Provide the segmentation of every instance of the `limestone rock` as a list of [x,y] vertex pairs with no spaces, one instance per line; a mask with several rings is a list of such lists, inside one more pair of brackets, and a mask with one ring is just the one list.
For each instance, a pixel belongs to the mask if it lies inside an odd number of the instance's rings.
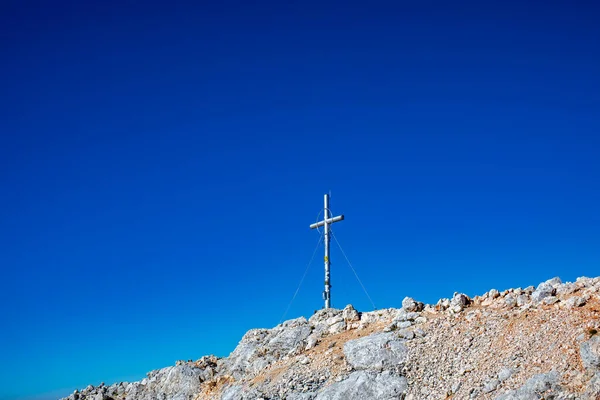
[[589,369],[595,372],[600,372],[600,336],[594,335],[588,340],[584,342],[580,345],[580,349],[581,359],[585,368]]
[[352,305],[347,305],[342,312],[342,316],[345,321],[348,322],[354,322],[360,320],[360,316],[357,310],[356,311]]
[[530,302],[530,296],[524,293],[519,295],[518,295],[516,300],[517,302],[517,307],[522,307]]
[[127,399],[146,400],[150,400],[162,397],[174,400],[191,400],[200,389],[200,386],[206,376],[202,374],[205,371],[193,365],[187,364],[183,364],[178,366],[169,367],[150,372],[146,380],[145,384],[139,383],[134,383],[129,389],[127,395]]
[[508,379],[512,376],[514,371],[510,368],[504,368],[500,370],[498,374],[498,380],[501,382],[503,382]]
[[590,380],[586,386],[585,394],[584,398],[588,399],[592,399],[596,400],[596,399],[600,398],[600,374],[596,373]]
[[556,277],[539,284],[535,291],[532,293],[531,298],[533,302],[539,302],[548,297],[556,295],[556,289],[561,283],[560,278]]
[[573,296],[565,301],[564,304],[567,307],[575,308],[576,307],[580,307],[584,306],[587,302],[587,301],[585,297]]
[[471,303],[471,299],[466,295],[461,293],[455,293],[450,303],[450,310],[456,313],[460,312],[461,311],[465,308]]
[[324,389],[316,396],[315,400],[363,400],[367,399],[390,400],[394,400],[403,398],[407,388],[406,378],[388,373],[377,374],[373,372],[363,371],[355,371],[348,378],[340,382],[332,384]]
[[559,384],[559,376],[557,372],[554,371],[549,373],[536,375],[531,378],[519,389],[510,391],[497,397],[496,400],[515,400],[554,399],[561,391]]
[[497,389],[497,388],[500,384],[500,381],[497,379],[492,379],[484,385],[484,387],[482,390],[483,393],[489,393]]
[[402,302],[402,308],[407,312],[415,312],[422,311],[424,306],[424,304],[420,302],[415,301],[413,298],[409,297],[405,297]]
[[265,368],[269,365],[285,356],[289,356],[306,347],[306,341],[311,332],[311,328],[305,318],[302,317],[297,319],[288,321],[277,327],[270,330],[262,329],[252,330],[246,333],[242,340],[228,358],[225,363],[225,367],[229,370],[232,375],[237,378],[245,374],[255,374]]
[[504,302],[507,308],[512,308],[516,306],[517,306],[517,298],[513,295],[509,295],[505,297]]
[[566,296],[571,294],[579,290],[578,284],[574,283],[568,282],[558,286],[556,294],[560,296]]
[[344,346],[344,353],[349,364],[356,369],[361,369],[380,370],[386,368],[391,368],[399,366],[406,361],[407,355],[407,350],[402,341],[393,333],[376,333],[366,337],[346,342]]
[[438,300],[437,305],[436,303],[435,309],[438,311],[443,311],[449,308],[450,306],[450,300],[445,298]]

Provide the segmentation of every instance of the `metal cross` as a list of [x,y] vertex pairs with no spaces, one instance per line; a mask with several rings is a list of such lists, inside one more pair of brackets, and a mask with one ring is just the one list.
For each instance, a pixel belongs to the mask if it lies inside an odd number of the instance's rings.
[[331,295],[330,272],[330,251],[329,247],[330,241],[330,224],[344,220],[344,215],[334,217],[330,218],[329,201],[329,194],[324,194],[324,217],[322,221],[310,225],[311,230],[324,226],[324,240],[325,254],[324,258],[325,274],[325,289],[323,293],[323,298],[325,302],[324,308],[327,309],[331,307]]

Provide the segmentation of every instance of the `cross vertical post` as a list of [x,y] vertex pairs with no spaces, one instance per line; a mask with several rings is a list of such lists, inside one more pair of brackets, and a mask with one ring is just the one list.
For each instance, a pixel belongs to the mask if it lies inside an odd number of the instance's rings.
[[325,278],[325,286],[324,293],[325,307],[326,309],[331,307],[330,296],[331,289],[330,280],[330,251],[329,247],[330,243],[329,228],[329,223],[326,221],[329,217],[329,198],[328,194],[324,194],[324,222],[325,220],[324,229],[324,244],[325,254],[324,258]]
[[344,215],[334,217],[330,217],[329,200],[329,194],[324,194],[324,216],[323,220],[310,225],[311,230],[324,226],[324,240],[325,254],[324,258],[325,276],[325,289],[323,293],[323,298],[325,302],[324,308],[327,309],[331,307],[331,292],[330,269],[330,251],[329,247],[330,243],[330,225],[333,223],[344,220]]

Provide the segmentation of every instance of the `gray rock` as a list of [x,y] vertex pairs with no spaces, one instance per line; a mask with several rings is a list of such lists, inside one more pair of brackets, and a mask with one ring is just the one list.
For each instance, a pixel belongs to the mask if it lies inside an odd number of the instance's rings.
[[199,392],[204,370],[191,364],[181,364],[181,365],[165,368],[148,373],[148,378],[144,379],[145,384],[139,383],[135,383],[130,386],[126,397],[127,399],[144,400],[150,400],[160,398],[165,398],[171,400],[190,400]]
[[573,308],[580,307],[584,306],[587,302],[585,298],[577,296],[573,296],[564,302],[565,306]]
[[497,389],[500,384],[500,381],[497,379],[493,379],[491,380],[485,384],[482,390],[483,393],[489,393]]
[[561,283],[560,279],[556,277],[544,282],[540,283],[536,289],[531,295],[531,300],[537,303],[548,297],[556,295],[556,287]]
[[241,385],[233,385],[226,388],[223,392],[220,399],[223,400],[257,400],[263,397],[263,393],[260,392],[254,388],[249,388],[245,386]]
[[527,294],[530,295],[535,291],[535,287],[533,286],[529,286],[522,290]]
[[414,324],[410,321],[401,321],[403,322],[399,322],[395,323],[396,328],[399,329],[403,329],[411,327]]
[[397,333],[399,337],[407,340],[411,340],[414,339],[415,335],[414,331],[407,329],[403,329]]
[[305,345],[305,350],[308,350],[316,346],[318,339],[316,335],[309,335],[306,342],[307,342],[306,347]]
[[580,354],[584,367],[595,372],[600,372],[600,336],[594,335],[588,340],[584,342],[580,345]]
[[415,301],[413,298],[409,297],[405,297],[402,302],[402,308],[407,312],[415,312],[422,311],[424,306],[424,304],[420,302]]
[[[290,393],[285,395],[285,400],[312,400],[315,398],[316,394],[312,392],[307,392],[303,393]],[[265,398],[264,400],[269,400]]]
[[299,351],[307,346],[307,341],[308,337],[311,333],[311,329],[305,318],[302,317],[297,319],[288,321],[270,330],[262,329],[257,329],[249,331],[244,336],[238,345],[225,362],[224,366],[234,378],[238,379],[245,374],[255,374],[281,358],[295,354]]
[[360,320],[360,315],[357,310],[356,311],[352,305],[348,305],[343,309],[342,314],[343,319],[347,322],[352,322]]
[[578,277],[576,280],[575,285],[576,283],[577,287],[582,288],[589,287],[593,285],[593,279],[588,277]]
[[461,383],[460,381],[456,381],[451,387],[450,391],[450,395],[452,394],[456,394],[460,388],[461,387]]
[[321,309],[316,312],[310,317],[308,321],[309,325],[314,329],[314,334],[326,334],[331,325],[344,320],[343,311],[338,309],[328,308],[330,309]]
[[559,277],[555,277],[545,282],[551,285],[555,288],[557,288],[562,285],[562,282],[560,278]]
[[529,295],[523,293],[518,296],[517,297],[517,305],[518,307],[522,307],[531,301]]
[[565,296],[573,293],[577,291],[579,288],[577,284],[568,282],[557,287],[557,292],[556,294],[560,296]]
[[420,328],[418,328],[414,330],[415,336],[420,338],[426,336],[426,332],[422,329]]
[[332,308],[326,309],[320,309],[315,312],[308,320],[309,324],[316,327],[319,323],[324,321],[330,318],[343,313],[343,310]]
[[543,303],[547,305],[551,305],[556,303],[560,301],[559,300],[556,296],[548,296],[550,297],[546,297],[543,301]]
[[253,359],[256,358],[268,334],[268,330],[264,329],[253,329],[246,332],[246,333],[226,361],[226,368],[233,376],[240,376],[245,373],[247,369],[251,366]]
[[441,299],[439,299],[435,307],[437,311],[438,310],[443,311],[449,308],[450,306],[450,300],[445,298]]
[[414,321],[420,317],[421,316],[420,312],[406,312],[402,307],[394,319],[394,321]]
[[497,397],[496,400],[524,400],[553,399],[562,391],[558,383],[559,381],[559,375],[555,370],[549,373],[536,375],[531,378],[522,386],[518,389],[509,391]]
[[280,329],[276,328],[270,331],[270,335],[268,336],[267,349],[277,359],[279,359],[283,356],[290,355],[302,347],[304,347],[305,341],[311,332],[311,330],[305,318],[302,317],[295,320],[289,321],[287,322],[293,322]]
[[406,361],[408,352],[402,341],[392,332],[388,333],[377,333],[358,339],[346,342],[344,346],[344,353],[349,364],[356,369],[367,369],[380,370],[384,368],[397,367],[401,365]]
[[[395,319],[399,313],[398,309],[389,308],[391,309],[381,309],[374,311],[360,313],[360,324],[364,326],[370,324]],[[399,310],[402,311],[402,309]]]
[[504,300],[505,305],[509,308],[513,308],[513,307],[517,306],[517,298],[513,295],[507,295]]
[[595,374],[590,380],[586,386],[585,395],[586,395],[585,399],[599,399],[600,397],[600,376],[599,374]]
[[346,330],[346,322],[344,320],[336,322],[329,326],[328,331],[329,334],[331,335],[340,333]]
[[506,381],[508,379],[512,376],[513,372],[514,371],[510,368],[504,368],[500,370],[498,374],[498,380],[502,382]]
[[461,311],[468,306],[471,302],[470,298],[466,295],[461,293],[455,293],[453,297],[450,302],[450,308],[453,312],[457,313]]
[[315,400],[363,400],[367,399],[390,400],[402,399],[407,390],[407,383],[404,377],[399,376],[387,373],[378,374],[373,372],[363,371],[356,371],[343,381],[334,383],[326,387],[318,393]]

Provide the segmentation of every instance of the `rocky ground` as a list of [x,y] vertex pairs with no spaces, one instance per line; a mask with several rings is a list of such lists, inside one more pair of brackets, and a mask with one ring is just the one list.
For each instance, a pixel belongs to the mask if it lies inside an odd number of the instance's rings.
[[451,299],[441,299],[436,305],[427,305],[406,297],[401,308],[359,313],[353,308],[320,310],[308,319],[302,318],[287,321],[272,329],[255,329],[247,332],[228,358],[206,356],[194,362],[179,362],[174,366],[151,372],[140,382],[90,386],[69,396],[67,400],[148,400],[152,399],[201,400],[260,400],[463,399],[528,400],[533,399],[600,399],[600,278],[580,278],[575,282],[566,284],[555,278],[534,287],[512,289],[501,292],[494,290],[473,298],[456,292]]

